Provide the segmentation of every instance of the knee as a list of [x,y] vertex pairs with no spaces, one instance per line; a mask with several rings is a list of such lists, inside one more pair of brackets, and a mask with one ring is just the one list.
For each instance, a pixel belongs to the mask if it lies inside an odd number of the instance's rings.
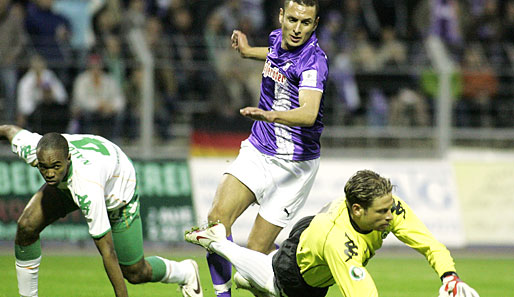
[[30,239],[35,238],[37,238],[39,235],[38,227],[33,223],[29,216],[24,216],[22,213],[22,216],[18,219],[17,223],[16,242],[23,242]]

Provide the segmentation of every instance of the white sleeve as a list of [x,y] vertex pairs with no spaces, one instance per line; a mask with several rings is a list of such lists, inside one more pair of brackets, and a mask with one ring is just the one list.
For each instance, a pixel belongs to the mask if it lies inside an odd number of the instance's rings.
[[[111,229],[104,197],[104,189],[96,181],[84,181],[81,177],[80,185],[76,186],[73,195],[74,195],[73,199],[79,207],[85,218],[89,228],[90,235],[94,238],[99,238],[106,234]],[[73,175],[77,175],[75,171]]]
[[11,150],[21,158],[25,160],[25,162],[32,165],[37,158],[36,153],[36,148],[39,141],[42,137],[40,134],[34,133],[27,130],[20,130],[13,138],[11,144]]

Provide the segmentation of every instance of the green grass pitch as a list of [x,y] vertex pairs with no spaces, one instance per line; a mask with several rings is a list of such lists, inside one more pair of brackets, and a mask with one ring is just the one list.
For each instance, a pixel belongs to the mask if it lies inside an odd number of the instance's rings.
[[[89,252],[84,255],[73,254],[59,255],[54,252],[46,254],[43,249],[43,260],[40,268],[39,297],[59,297],[63,296],[82,297],[94,297],[113,296],[113,291],[104,271],[100,256],[94,253]],[[371,260],[367,268],[375,281],[381,297],[437,297],[440,281],[422,256],[409,254],[404,256],[400,254],[384,255],[379,254]],[[514,297],[514,284],[513,278],[514,256],[497,256],[486,253],[475,255],[454,256],[460,276],[480,293],[481,297]],[[0,256],[0,297],[7,297],[18,296],[13,253],[3,252]],[[177,285],[173,284],[150,283],[141,285],[135,285],[127,284],[130,296],[146,296],[150,297],[181,296]],[[214,296],[204,255],[200,250],[192,249],[193,258],[199,263],[200,267],[204,296]],[[185,258],[183,251],[180,256],[174,256],[170,253],[157,253],[165,257],[179,261]],[[233,297],[253,297],[250,293],[240,290],[233,290]],[[327,296],[331,297],[342,296],[337,287],[333,286]]]

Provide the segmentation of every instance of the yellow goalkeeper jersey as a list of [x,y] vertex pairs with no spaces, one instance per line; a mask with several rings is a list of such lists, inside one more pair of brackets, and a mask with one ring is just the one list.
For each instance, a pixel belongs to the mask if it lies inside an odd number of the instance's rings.
[[297,262],[304,279],[310,285],[316,287],[325,287],[337,283],[344,297],[368,297],[379,296],[375,284],[365,267],[369,260],[382,245],[384,239],[391,233],[407,245],[415,249],[426,257],[429,263],[439,276],[448,271],[456,271],[454,262],[447,248],[434,238],[432,234],[404,201],[393,195],[394,202],[392,210],[393,219],[389,227],[384,231],[372,231],[365,234],[359,232],[353,227],[344,198],[336,200],[330,205],[328,211],[317,214],[307,229],[302,233],[297,250]]

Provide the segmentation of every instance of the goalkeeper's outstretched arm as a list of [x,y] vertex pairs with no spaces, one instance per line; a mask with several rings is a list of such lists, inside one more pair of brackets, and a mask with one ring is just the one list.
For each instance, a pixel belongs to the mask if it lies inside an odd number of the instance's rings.
[[439,290],[439,297],[479,297],[479,294],[472,288],[467,284],[461,280],[458,276],[456,272],[448,272],[443,274],[441,278],[443,283]]

